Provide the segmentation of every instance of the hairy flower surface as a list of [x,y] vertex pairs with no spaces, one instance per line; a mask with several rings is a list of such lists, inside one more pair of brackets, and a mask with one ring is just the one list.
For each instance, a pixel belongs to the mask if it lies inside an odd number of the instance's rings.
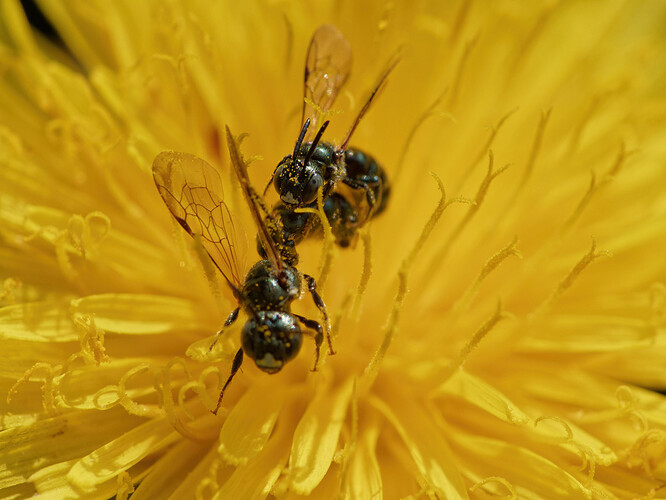
[[[31,28],[17,0],[0,1],[0,315],[0,497],[123,498],[392,498],[666,498],[666,356],[666,4],[657,0],[384,2],[218,1],[38,1],[61,40],[52,41]],[[152,182],[151,164],[161,150],[183,151],[203,158],[220,171],[227,203],[238,213],[249,244],[238,247],[247,269],[257,260],[252,226],[230,165],[224,127],[245,135],[240,144],[255,188],[263,190],[276,164],[293,149],[299,127],[305,55],[311,35],[323,23],[335,24],[350,42],[354,58],[352,76],[335,104],[324,139],[339,143],[383,71],[397,56],[400,60],[351,142],[374,156],[387,171],[392,190],[386,211],[366,225],[353,249],[337,249],[325,232],[299,246],[301,271],[314,275],[331,315],[335,356],[324,352],[318,372],[312,372],[315,345],[306,336],[300,355],[276,375],[265,374],[248,358],[226,392],[219,415],[211,414],[239,344],[244,315],[224,333],[212,353],[209,344],[237,301],[202,250],[173,219]],[[292,306],[295,313],[321,320],[307,292]]]

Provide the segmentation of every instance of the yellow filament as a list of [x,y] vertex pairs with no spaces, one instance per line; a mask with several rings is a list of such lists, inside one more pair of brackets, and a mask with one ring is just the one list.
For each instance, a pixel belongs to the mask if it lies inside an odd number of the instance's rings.
[[29,382],[33,375],[39,370],[44,371],[44,383],[42,387],[43,398],[42,402],[45,412],[51,416],[55,416],[58,412],[56,407],[53,387],[54,385],[54,368],[48,363],[39,362],[34,364],[31,368],[27,370],[23,376],[14,383],[8,392],[6,399],[8,406],[13,396],[18,393],[20,386],[25,383]]
[[580,139],[587,125],[596,111],[600,106],[606,96],[596,95],[591,101],[589,107],[578,122],[571,136],[568,153],[570,155],[575,152],[580,142]]
[[[486,485],[491,485],[494,483],[496,483],[507,489],[507,494],[503,498],[503,499],[508,500],[513,500],[518,498],[517,493],[513,485],[509,481],[504,478],[497,476],[493,476],[491,477],[485,478],[470,487],[470,491],[473,492],[477,489],[482,488]],[[495,498],[502,498],[495,495],[492,496]]]
[[554,441],[556,443],[569,443],[573,441],[573,432],[571,428],[567,422],[560,417],[552,416],[542,416],[535,419],[534,426],[537,427],[541,422],[546,421],[551,421],[560,424],[566,435],[561,438],[555,438]]
[[518,111],[518,108],[514,108],[501,117],[497,124],[491,127],[491,131],[486,143],[482,146],[477,154],[462,172],[464,172],[455,190],[455,191],[459,191],[473,171],[475,166],[477,165],[486,154],[490,154],[491,147],[497,135],[509,117]]
[[56,257],[58,263],[61,271],[65,278],[74,284],[81,285],[78,281],[78,275],[69,256],[68,233],[65,230],[59,231],[54,241]]
[[622,414],[631,417],[636,420],[639,430],[643,433],[647,432],[649,425],[647,417],[641,410],[638,402],[631,388],[625,385],[618,387],[615,394],[618,402],[618,408]]
[[[466,214],[453,231],[444,244],[441,249],[431,262],[431,267],[437,263],[441,264],[448,254],[451,248],[466,227],[478,211],[485,198],[492,181],[506,170],[510,165],[506,165],[496,171],[493,171],[494,161],[494,155],[491,149],[488,152],[489,160],[487,172],[478,189],[473,202],[471,202]],[[462,199],[460,201],[468,202],[470,201]]]
[[477,347],[483,338],[502,320],[512,318],[511,314],[504,311],[500,300],[498,301],[497,308],[491,317],[479,327],[479,328],[466,343],[454,360],[451,361],[446,369],[442,372],[436,385],[438,386],[442,384],[452,376],[456,370],[460,369],[473,350]]
[[534,315],[542,313],[548,309],[575,281],[585,268],[595,260],[601,257],[607,257],[611,256],[611,253],[606,251],[596,251],[596,242],[593,238],[591,248],[588,253],[584,255],[582,259],[578,261],[571,271],[567,275],[557,286],[551,294],[531,315]]
[[397,184],[401,175],[409,149],[417,133],[427,120],[428,118],[437,117],[447,118],[453,121],[455,121],[451,114],[438,111],[436,111],[436,107],[442,102],[444,97],[448,91],[448,86],[416,120],[415,124],[411,127],[400,153],[396,165],[394,177],[394,182]]
[[454,310],[460,312],[467,308],[477,292],[483,280],[507,258],[511,256],[522,258],[522,254],[515,248],[519,238],[515,237],[512,242],[488,259],[474,281],[463,294],[454,306]]
[[443,212],[451,202],[447,203],[444,187],[440,179],[433,173],[431,173],[438,185],[441,195],[440,201],[425,226],[420,236],[417,240],[411,251],[401,265],[398,274],[398,289],[388,321],[382,342],[380,346],[369,363],[365,368],[361,382],[361,391],[364,392],[368,390],[374,381],[379,371],[381,363],[391,343],[398,326],[399,314],[401,310],[404,299],[408,290],[407,285],[407,279],[409,271],[419,251],[421,251],[426,241],[439,220]]
[[370,232],[366,229],[361,231],[360,232],[362,242],[363,240],[364,252],[364,261],[362,274],[358,284],[353,306],[350,313],[351,317],[358,321],[360,315],[363,296],[372,273],[372,244]]
[[518,187],[517,191],[521,191],[524,186],[530,179],[540,151],[547,123],[551,116],[552,108],[550,108],[541,112],[540,121],[535,134],[527,163]]
[[0,293],[0,303],[4,303],[1,305],[9,305],[17,303],[16,292],[23,290],[23,285],[21,281],[16,278],[11,277],[3,280],[2,286],[2,290]]
[[81,354],[87,363],[93,363],[98,365],[109,361],[109,357],[105,354],[104,339],[105,332],[96,326],[92,315],[78,315],[74,317],[74,322],[81,332],[80,340]]
[[[347,315],[348,310],[353,294],[350,290],[345,296],[340,306],[337,310],[335,314],[331,329],[330,335],[332,340],[336,339],[339,333],[340,328],[342,321]],[[326,348],[322,353],[323,357],[327,355],[328,351]]]
[[653,462],[648,453],[649,449],[657,445],[658,448],[663,448],[666,444],[666,433],[661,429],[652,429],[641,435],[626,453],[628,459],[638,460],[643,467],[646,475],[652,479],[655,479],[652,468],[653,468],[652,463]]
[[334,247],[335,239],[333,235],[331,226],[324,212],[323,187],[320,187],[317,195],[317,208],[302,208],[295,211],[298,213],[310,213],[316,215],[321,223],[324,235],[324,243],[322,249],[319,276],[317,280],[317,284],[320,289],[323,288],[330,271],[334,253]]
[[349,472],[349,460],[354,454],[358,441],[358,421],[359,417],[358,412],[357,378],[354,378],[350,404],[351,408],[351,434],[348,441],[345,445],[341,455],[341,470],[339,474],[340,480],[340,484],[345,484],[347,476]]
[[451,108],[456,104],[462,80],[464,76],[465,69],[470,55],[477,43],[479,38],[478,34],[466,42],[454,76],[452,86],[451,84],[452,91],[448,100],[448,104]]
[[[155,374],[155,386],[161,401],[164,412],[169,422],[178,433],[188,439],[199,441],[210,439],[210,436],[206,432],[186,424],[176,412],[172,391],[171,368],[177,365],[181,365],[184,369],[187,381],[191,381],[192,377],[188,367],[184,359],[180,358],[174,358],[168,362],[164,368]],[[179,407],[188,417],[192,414],[179,406]],[[180,398],[179,403],[184,402]]]
[[117,491],[115,498],[119,500],[127,500],[134,491],[134,483],[130,475],[127,471],[123,471],[116,477]]

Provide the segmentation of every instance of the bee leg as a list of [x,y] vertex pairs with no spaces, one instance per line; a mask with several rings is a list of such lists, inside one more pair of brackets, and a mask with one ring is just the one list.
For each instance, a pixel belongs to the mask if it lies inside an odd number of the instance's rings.
[[215,345],[226,328],[234,323],[238,317],[240,307],[233,310],[226,320],[222,328],[216,333],[215,338],[209,348],[209,353],[213,349]]
[[320,295],[318,293],[316,289],[316,283],[314,278],[310,275],[304,274],[304,277],[307,283],[309,292],[312,296],[313,300],[315,304],[322,314],[326,330],[326,338],[328,343],[329,349],[329,354],[335,354],[332,343],[330,333],[330,321],[328,315],[326,306]]
[[264,189],[263,193],[263,197],[266,197],[268,191],[270,187],[273,182],[275,175],[275,171],[274,171],[269,180],[269,181]]
[[376,203],[376,198],[372,188],[377,186],[381,182],[377,176],[362,176],[359,178],[351,178],[347,177],[342,180],[343,183],[354,189],[361,189],[365,190],[367,200],[369,208],[367,217],[370,217]]
[[[309,319],[299,315],[293,315],[297,318],[308,328],[316,332],[313,336],[315,343],[315,363],[312,372],[317,371],[318,364],[320,355],[320,349],[323,342],[323,330],[321,326],[317,321]],[[309,332],[305,332],[309,334]]]
[[243,360],[243,350],[239,349],[234,358],[232,365],[231,372],[221,391],[219,395],[217,404],[214,411],[210,411],[216,416],[221,404],[224,393],[226,389],[237,372],[240,368],[242,364]]

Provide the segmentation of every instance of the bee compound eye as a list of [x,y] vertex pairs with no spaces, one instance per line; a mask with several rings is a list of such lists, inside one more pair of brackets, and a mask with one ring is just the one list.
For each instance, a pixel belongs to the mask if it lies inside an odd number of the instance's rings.
[[306,204],[313,202],[316,198],[319,190],[323,184],[323,180],[321,176],[318,172],[314,172],[310,177],[306,184],[303,187],[302,202]]
[[277,167],[274,174],[273,182],[275,189],[279,192],[281,191],[281,187],[283,184],[284,171],[284,167],[283,163],[280,163]]

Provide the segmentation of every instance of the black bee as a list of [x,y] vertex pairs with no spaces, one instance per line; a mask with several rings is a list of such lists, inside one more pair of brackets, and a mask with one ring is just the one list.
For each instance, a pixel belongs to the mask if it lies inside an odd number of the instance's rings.
[[[356,118],[341,145],[320,141],[330,121],[325,121],[317,130],[317,123],[321,115],[330,109],[351,72],[351,46],[338,29],[331,25],[323,25],[314,33],[307,51],[304,80],[304,101],[302,112],[300,133],[292,153],[281,160],[274,171],[271,182],[280,196],[280,201],[273,209],[274,218],[283,222],[282,233],[277,237],[283,240],[290,253],[290,257],[297,259],[297,253],[291,249],[319,225],[318,217],[311,214],[294,213],[296,208],[315,207],[318,191],[322,190],[324,202],[324,211],[329,221],[337,243],[344,247],[352,243],[358,228],[385,208],[390,189],[387,177],[381,166],[369,154],[347,146],[354,132],[395,65],[395,61],[382,76]],[[367,206],[364,214],[361,203],[353,193],[343,193],[336,187],[342,184],[354,191],[364,193]],[[316,134],[312,140],[307,139],[316,130]],[[306,109],[310,114],[306,120]]]
[[239,303],[226,320],[224,326],[229,327],[237,318],[241,308],[249,317],[242,330],[241,345],[233,360],[231,372],[220,393],[214,415],[219,410],[225,390],[241,366],[244,353],[254,360],[259,369],[272,374],[280,371],[285,364],[296,356],[301,348],[303,331],[299,323],[312,330],[316,348],[314,371],[317,367],[324,331],[320,323],[291,312],[291,303],[300,296],[304,278],[315,305],[323,314],[330,353],[332,349],[328,329],[329,322],[325,304],[317,292],[315,280],[283,261],[281,249],[271,235],[276,232],[271,217],[261,217],[267,212],[259,196],[250,185],[246,166],[238,150],[236,143],[227,126],[226,135],[232,163],[259,234],[265,257],[254,265],[243,279],[237,253],[239,238],[236,232],[235,220],[223,198],[222,182],[217,171],[202,159],[189,154],[170,151],[161,152],[153,162],[153,177],[158,190],[170,212],[187,233],[201,243],[227,283]]

